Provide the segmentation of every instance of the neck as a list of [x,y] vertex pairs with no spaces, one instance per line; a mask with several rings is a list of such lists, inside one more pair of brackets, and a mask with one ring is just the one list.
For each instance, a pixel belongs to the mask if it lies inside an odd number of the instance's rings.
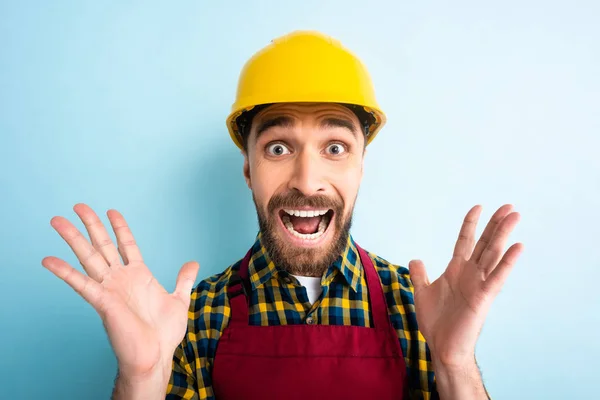
[[285,270],[289,273],[293,275],[309,277],[322,277],[323,275],[329,267],[329,266],[300,265],[295,265],[293,266],[286,266]]

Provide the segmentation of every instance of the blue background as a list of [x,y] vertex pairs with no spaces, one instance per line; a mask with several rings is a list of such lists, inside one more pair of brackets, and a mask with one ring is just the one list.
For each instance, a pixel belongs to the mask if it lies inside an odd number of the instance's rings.
[[366,248],[404,266],[412,258],[423,258],[433,279],[446,267],[464,214],[477,202],[485,207],[478,232],[497,207],[511,201],[523,217],[511,240],[525,242],[525,252],[492,308],[478,344],[477,355],[487,385],[495,399],[591,399],[598,388],[599,314],[600,163],[598,159],[600,118],[600,3],[592,1],[414,2],[380,1],[102,1],[0,1],[0,300],[0,399],[109,398],[117,365],[96,311],[39,264],[43,256],[56,255],[78,265],[70,250],[48,224],[53,215],[63,215],[75,221],[72,205],[86,201],[107,221],[105,211],[114,207],[126,215],[150,268],[169,291],[173,289],[178,268],[191,258],[201,262],[200,279],[218,272],[242,256],[258,231],[253,203],[242,178],[242,157],[227,135],[224,121],[233,99],[238,74],[245,60],[275,37],[297,29],[318,29],[339,39],[367,63],[389,123],[368,150],[365,174],[355,213],[354,238]]

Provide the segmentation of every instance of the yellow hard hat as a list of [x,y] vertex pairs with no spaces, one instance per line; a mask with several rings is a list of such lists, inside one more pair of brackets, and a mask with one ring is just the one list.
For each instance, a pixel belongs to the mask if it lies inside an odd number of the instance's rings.
[[255,54],[244,66],[240,74],[235,102],[227,119],[227,125],[232,139],[238,147],[242,148],[243,115],[257,106],[277,103],[300,102],[316,102],[337,103],[349,106],[356,111],[360,118],[361,113],[367,117],[361,121],[367,134],[367,144],[370,143],[385,123],[386,118],[377,103],[372,82],[367,70],[361,60],[342,46],[340,42],[324,34],[313,31],[296,31],[275,39],[267,46]]

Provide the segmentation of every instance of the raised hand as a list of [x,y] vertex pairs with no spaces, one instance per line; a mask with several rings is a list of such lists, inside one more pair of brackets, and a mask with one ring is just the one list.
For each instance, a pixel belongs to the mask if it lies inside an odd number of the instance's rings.
[[131,232],[123,216],[115,210],[110,210],[107,214],[117,239],[117,246],[112,242],[105,227],[92,209],[84,204],[78,204],[73,208],[86,227],[91,244],[76,227],[63,217],[53,217],[51,225],[69,245],[79,260],[87,275],[80,272],[61,259],[48,256],[41,261],[44,266],[64,281],[93,306],[102,319],[118,361],[120,373],[133,381],[158,372],[167,380],[174,351],[185,335],[191,291],[200,266],[195,262],[188,262],[180,269],[174,293],[168,293],[155,279],[145,264]]
[[420,260],[413,260],[408,264],[415,291],[415,305],[418,324],[421,332],[429,344],[434,361],[448,368],[457,368],[474,363],[475,345],[491,303],[502,287],[523,249],[523,245],[519,243],[514,244],[503,254],[508,237],[518,222],[521,215],[512,211],[512,205],[504,205],[498,209],[489,222],[475,246],[475,230],[481,211],[481,206],[474,206],[466,215],[455,247],[453,256],[445,272],[430,285],[424,265]]

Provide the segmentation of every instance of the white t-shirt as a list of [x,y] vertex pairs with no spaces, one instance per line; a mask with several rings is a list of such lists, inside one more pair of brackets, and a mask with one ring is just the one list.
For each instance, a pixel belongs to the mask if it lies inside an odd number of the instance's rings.
[[308,277],[304,276],[292,275],[298,280],[301,285],[305,287],[310,303],[314,304],[322,292],[321,281],[321,277]]

